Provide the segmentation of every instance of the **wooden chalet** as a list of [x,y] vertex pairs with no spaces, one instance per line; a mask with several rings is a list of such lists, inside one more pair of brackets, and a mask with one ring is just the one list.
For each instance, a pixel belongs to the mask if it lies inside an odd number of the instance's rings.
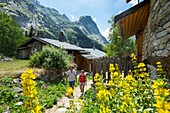
[[51,45],[57,48],[62,48],[68,52],[68,54],[70,54],[74,56],[74,61],[77,65],[78,66],[77,68],[78,70],[82,70],[82,69],[86,71],[91,72],[92,70],[92,60],[96,58],[102,57],[106,54],[104,52],[97,50],[99,49],[87,48],[82,48],[78,46],[65,42],[57,40],[44,38],[34,37],[33,37],[18,48],[17,51],[18,59],[29,59],[32,54],[36,52],[40,52],[42,50],[43,46],[47,45]]

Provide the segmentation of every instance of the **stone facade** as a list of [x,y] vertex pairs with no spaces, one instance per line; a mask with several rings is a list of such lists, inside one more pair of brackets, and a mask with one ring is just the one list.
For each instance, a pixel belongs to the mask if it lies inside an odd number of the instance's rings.
[[150,7],[150,11],[147,25],[144,31],[143,36],[143,49],[142,47],[143,55],[143,59],[149,59],[151,64],[155,63],[158,60],[162,62],[164,67],[166,67],[169,72],[170,72],[170,0],[151,0]]

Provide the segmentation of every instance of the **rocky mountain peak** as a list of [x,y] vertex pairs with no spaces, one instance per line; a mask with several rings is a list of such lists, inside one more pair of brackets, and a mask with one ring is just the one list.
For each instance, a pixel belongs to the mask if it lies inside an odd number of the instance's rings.
[[100,33],[98,28],[96,24],[93,20],[91,16],[81,16],[79,19],[79,21],[81,24],[82,25],[87,29],[90,34],[94,34],[92,33],[99,34]]
[[92,37],[96,39],[101,43],[105,44],[108,43],[105,37],[102,36],[97,26],[97,25],[93,20],[91,16],[81,16],[79,19],[79,23],[86,28],[86,29],[89,34],[91,34]]

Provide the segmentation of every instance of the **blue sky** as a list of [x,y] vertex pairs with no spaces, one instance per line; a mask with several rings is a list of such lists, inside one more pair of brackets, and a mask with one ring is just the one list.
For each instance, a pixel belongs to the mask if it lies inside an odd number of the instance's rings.
[[114,16],[126,10],[131,7],[138,2],[136,1],[138,0],[132,0],[132,2],[127,4],[126,1],[127,0],[39,0],[40,3],[45,6],[49,7],[54,8],[59,11],[60,14],[66,14],[68,18],[73,21],[79,20],[77,19],[81,16],[89,15],[92,16],[93,20],[97,23],[97,25],[101,33],[106,37],[107,37],[110,25],[108,22],[108,21],[113,14]]

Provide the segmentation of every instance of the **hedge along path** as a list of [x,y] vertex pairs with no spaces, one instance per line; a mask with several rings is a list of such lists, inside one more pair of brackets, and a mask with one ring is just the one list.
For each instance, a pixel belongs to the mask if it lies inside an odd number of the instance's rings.
[[[66,96],[65,96],[61,98],[60,98],[57,103],[57,105],[55,105],[51,108],[46,110],[45,113],[64,113],[68,110],[67,109],[70,105],[69,104],[69,100],[72,100]],[[78,100],[81,95],[81,90],[80,92],[79,84],[78,86],[74,88],[74,99],[78,101]],[[92,80],[88,80],[87,78],[87,85],[85,87],[85,91],[89,89],[90,88],[92,83],[93,83]]]

